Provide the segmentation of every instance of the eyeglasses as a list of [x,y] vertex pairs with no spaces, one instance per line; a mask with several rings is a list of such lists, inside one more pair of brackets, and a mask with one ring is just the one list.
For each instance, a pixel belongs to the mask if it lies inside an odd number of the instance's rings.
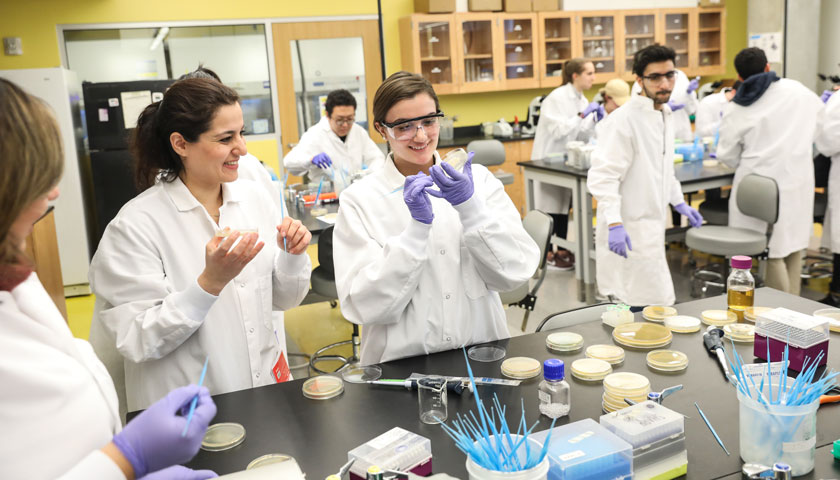
[[351,117],[337,117],[333,118],[333,121],[338,125],[345,125],[352,124],[356,121],[354,116],[349,116]]
[[388,123],[382,122],[389,134],[394,139],[403,141],[413,139],[416,135],[417,131],[422,128],[426,136],[436,134],[440,131],[440,123],[439,119],[444,116],[443,112],[436,112],[438,113],[392,123]]
[[662,74],[656,73],[641,77],[654,83],[658,83],[662,81],[663,78],[669,80],[669,81],[674,79],[677,72],[673,70]]

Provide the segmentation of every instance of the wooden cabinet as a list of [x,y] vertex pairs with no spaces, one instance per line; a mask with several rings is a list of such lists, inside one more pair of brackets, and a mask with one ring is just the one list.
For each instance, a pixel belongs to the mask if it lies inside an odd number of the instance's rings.
[[35,263],[35,271],[42,284],[65,319],[67,319],[67,314],[63,283],[58,249],[53,208],[51,207],[34,225],[31,234],[26,238],[25,255]]
[[592,60],[596,69],[595,83],[600,84],[618,76],[629,81],[635,78],[632,72],[633,54],[642,48],[657,43],[672,47],[677,53],[675,65],[689,76],[723,74],[726,70],[725,45],[725,8],[697,8],[603,11],[561,11],[517,14],[507,13],[460,13],[448,15],[413,14],[400,20],[403,68],[420,74],[430,80],[438,94],[466,93],[515,89],[550,88],[562,85],[562,65],[571,58],[582,57]]

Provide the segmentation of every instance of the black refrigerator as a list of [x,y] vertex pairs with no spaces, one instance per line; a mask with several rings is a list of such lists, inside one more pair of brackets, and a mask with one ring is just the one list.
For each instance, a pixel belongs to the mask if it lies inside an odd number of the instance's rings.
[[116,215],[125,203],[138,194],[134,180],[133,158],[128,149],[129,138],[141,110],[150,103],[160,100],[166,90],[175,80],[141,80],[143,81],[93,83],[87,82],[82,83],[85,109],[85,116],[90,152],[90,180],[95,206],[95,235],[91,242],[91,251],[95,251],[107,225]]

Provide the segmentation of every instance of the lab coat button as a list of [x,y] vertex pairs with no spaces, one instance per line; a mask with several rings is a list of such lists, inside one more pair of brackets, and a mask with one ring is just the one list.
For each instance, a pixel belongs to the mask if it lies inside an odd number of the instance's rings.
[[451,341],[451,337],[446,337],[446,341]]
[[260,373],[258,371],[255,375],[256,378],[259,378],[260,377]]
[[250,328],[249,330],[250,331],[248,332],[253,334],[254,332],[254,328]]
[[445,249],[441,249],[443,250],[440,250],[440,254],[443,255],[445,255]]
[[445,299],[448,299],[446,300],[450,299],[450,295],[448,293],[445,297]]
[[243,281],[241,284],[240,282],[240,287],[243,288],[247,287],[246,286],[246,285]]

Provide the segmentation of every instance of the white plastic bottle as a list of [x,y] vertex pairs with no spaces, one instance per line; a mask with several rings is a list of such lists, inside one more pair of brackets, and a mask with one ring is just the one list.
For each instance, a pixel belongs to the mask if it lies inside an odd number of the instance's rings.
[[570,408],[570,388],[568,383],[564,380],[565,376],[565,370],[564,361],[557,359],[549,359],[544,362],[543,369],[544,380],[540,382],[538,394],[540,402],[539,409],[542,414],[553,419],[568,415]]

